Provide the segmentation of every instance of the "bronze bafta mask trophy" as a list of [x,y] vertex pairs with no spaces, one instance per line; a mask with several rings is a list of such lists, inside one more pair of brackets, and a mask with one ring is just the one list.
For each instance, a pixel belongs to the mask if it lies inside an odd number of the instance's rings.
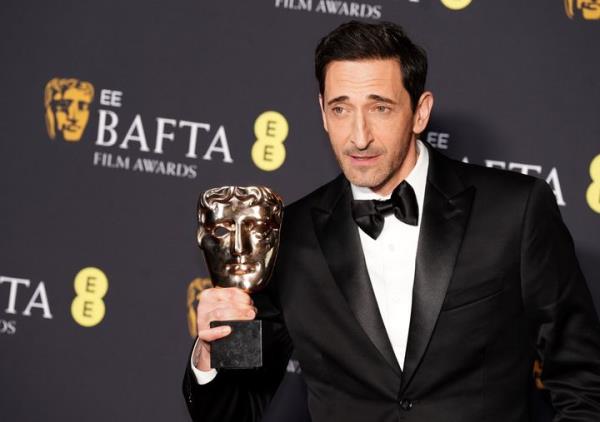
[[[273,270],[279,244],[279,235],[282,218],[282,199],[268,188],[255,186],[244,187],[234,186],[226,186],[207,190],[200,197],[198,207],[198,216],[199,226],[197,236],[198,244],[203,251],[212,282],[215,287],[238,287],[249,293],[254,293],[265,287]],[[262,320],[251,321],[213,321],[210,326],[229,325],[232,329],[231,335],[211,343],[211,367],[216,368],[249,368],[262,366]]]

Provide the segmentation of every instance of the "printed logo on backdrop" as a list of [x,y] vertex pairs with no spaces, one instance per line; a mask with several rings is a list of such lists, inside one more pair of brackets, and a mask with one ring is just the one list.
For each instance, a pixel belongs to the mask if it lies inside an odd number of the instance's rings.
[[69,142],[79,142],[89,120],[90,109],[90,105],[94,97],[94,88],[91,83],[72,78],[68,79],[64,78],[53,78],[46,84],[44,94],[45,117],[47,130],[49,138],[53,140],[57,139]]
[[448,8],[452,10],[461,10],[465,8],[471,4],[472,0],[441,0],[441,3]]
[[[39,318],[47,320],[53,320],[53,315],[45,281],[36,282],[27,278],[0,275],[0,335],[13,335],[17,333],[18,323],[21,324],[21,317],[30,318]],[[85,327],[92,327],[99,324],[105,316],[106,310],[104,299],[108,289],[108,279],[101,269],[93,267],[87,267],[78,272],[74,280],[75,297],[71,306],[71,313],[74,321]]]
[[287,137],[289,132],[289,126],[287,120],[281,113],[274,111],[266,111],[257,117],[254,126],[254,132],[256,140],[252,148],[251,153],[252,160],[258,168],[264,171],[272,171],[278,169],[284,163],[286,156],[286,151],[283,144]]
[[92,327],[98,325],[103,319],[106,312],[106,308],[104,298],[108,290],[109,283],[106,274],[98,268],[94,267],[87,267],[78,272],[74,280],[74,288],[76,295],[71,304],[71,313],[74,320],[80,325],[84,327]]
[[188,284],[187,291],[187,313],[188,331],[191,338],[195,338],[197,335],[197,307],[200,297],[200,293],[204,290],[213,287],[210,278],[196,278]]
[[[490,168],[496,168],[518,172],[527,175],[543,178],[549,185],[554,192],[558,206],[566,206],[560,181],[558,169],[555,166],[550,168],[537,164],[522,163],[502,160],[490,159],[484,159],[482,164]],[[435,132],[429,131],[424,138],[424,139],[435,148],[440,149],[447,150],[451,139],[449,133],[441,132]],[[600,160],[599,158],[597,174],[593,173],[591,166],[590,171],[593,181],[596,174],[597,180],[600,180]],[[470,162],[468,157],[466,156],[461,160],[466,163]],[[600,196],[600,182],[597,187]],[[591,189],[596,184],[592,183]]]
[[14,335],[17,331],[18,317],[52,319],[53,317],[44,281],[32,282],[31,280],[19,277],[0,275],[0,303],[4,303],[6,306],[3,311],[4,315],[0,314],[0,335]]
[[566,14],[570,19],[579,18],[586,20],[600,20],[600,0],[564,0],[564,5]]
[[595,212],[600,214],[600,153],[591,161],[589,171],[591,182],[586,192],[586,200],[590,208]]
[[[108,89],[100,89],[98,97],[99,106],[94,114],[92,110],[95,94],[94,85],[90,82],[72,78],[57,78],[50,79],[46,85],[44,95],[45,117],[48,137],[72,143],[83,142],[93,143],[98,149],[94,151],[90,161],[93,166],[111,169],[192,179],[197,178],[199,161],[218,161],[228,165],[233,162],[224,124],[216,124],[164,117],[146,116],[139,114],[124,113],[122,107],[125,96],[123,91]],[[97,121],[95,140],[92,134],[84,132],[92,118]],[[181,144],[178,152],[175,144]]]
[[275,0],[274,4],[275,8],[279,8],[291,10],[343,16],[348,17],[374,19],[376,20],[382,18],[382,5],[363,2],[358,2],[334,0]]

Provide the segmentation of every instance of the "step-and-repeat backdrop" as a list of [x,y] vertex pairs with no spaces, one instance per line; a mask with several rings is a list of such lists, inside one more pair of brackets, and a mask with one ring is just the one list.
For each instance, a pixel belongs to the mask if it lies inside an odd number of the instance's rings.
[[[313,68],[313,52],[319,38],[347,19],[397,22],[429,52],[430,68],[428,87],[437,96],[432,122],[421,138],[455,159],[542,177],[552,188],[577,245],[578,254],[597,306],[600,296],[600,0],[398,0],[104,1],[1,2],[0,13],[0,420],[4,421],[188,421],[180,384],[193,336],[196,295],[207,284],[207,272],[195,241],[197,195],[207,188],[227,184],[266,184],[276,189],[289,204],[335,176],[338,171],[321,124]],[[301,369],[293,359],[266,420],[307,420]],[[539,397],[539,421],[551,418],[542,392]]]

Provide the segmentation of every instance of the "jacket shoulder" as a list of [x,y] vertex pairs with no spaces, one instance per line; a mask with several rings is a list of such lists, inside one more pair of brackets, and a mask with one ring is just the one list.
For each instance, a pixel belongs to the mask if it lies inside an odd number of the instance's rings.
[[286,206],[283,213],[283,224],[282,233],[285,232],[285,238],[304,239],[308,234],[309,238],[313,230],[306,230],[313,226],[313,215],[316,210],[331,210],[345,191],[350,187],[342,173],[339,176],[314,190],[303,197]]
[[450,159],[447,159],[456,170],[457,173],[466,185],[470,185],[474,186],[479,190],[489,190],[501,194],[505,192],[514,194],[520,192],[529,192],[540,179],[535,177],[510,170],[495,168],[490,168],[475,164],[467,163]]
[[284,212],[288,215],[296,217],[300,217],[300,215],[306,215],[310,214],[310,210],[315,207],[320,208],[327,208],[335,203],[335,202],[346,187],[347,184],[343,175],[341,174],[334,179],[326,183],[304,196],[285,207]]

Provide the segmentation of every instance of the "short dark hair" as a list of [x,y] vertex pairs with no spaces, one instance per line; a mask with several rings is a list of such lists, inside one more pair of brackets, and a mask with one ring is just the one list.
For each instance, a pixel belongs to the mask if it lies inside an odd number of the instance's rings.
[[427,73],[427,59],[425,51],[411,41],[400,26],[390,22],[384,22],[375,24],[356,21],[350,21],[339,26],[319,41],[315,54],[315,71],[319,86],[319,91],[323,96],[327,64],[333,61],[354,61],[374,59],[397,59],[400,64],[404,86],[411,98],[411,105],[414,112],[420,97],[424,91]]

